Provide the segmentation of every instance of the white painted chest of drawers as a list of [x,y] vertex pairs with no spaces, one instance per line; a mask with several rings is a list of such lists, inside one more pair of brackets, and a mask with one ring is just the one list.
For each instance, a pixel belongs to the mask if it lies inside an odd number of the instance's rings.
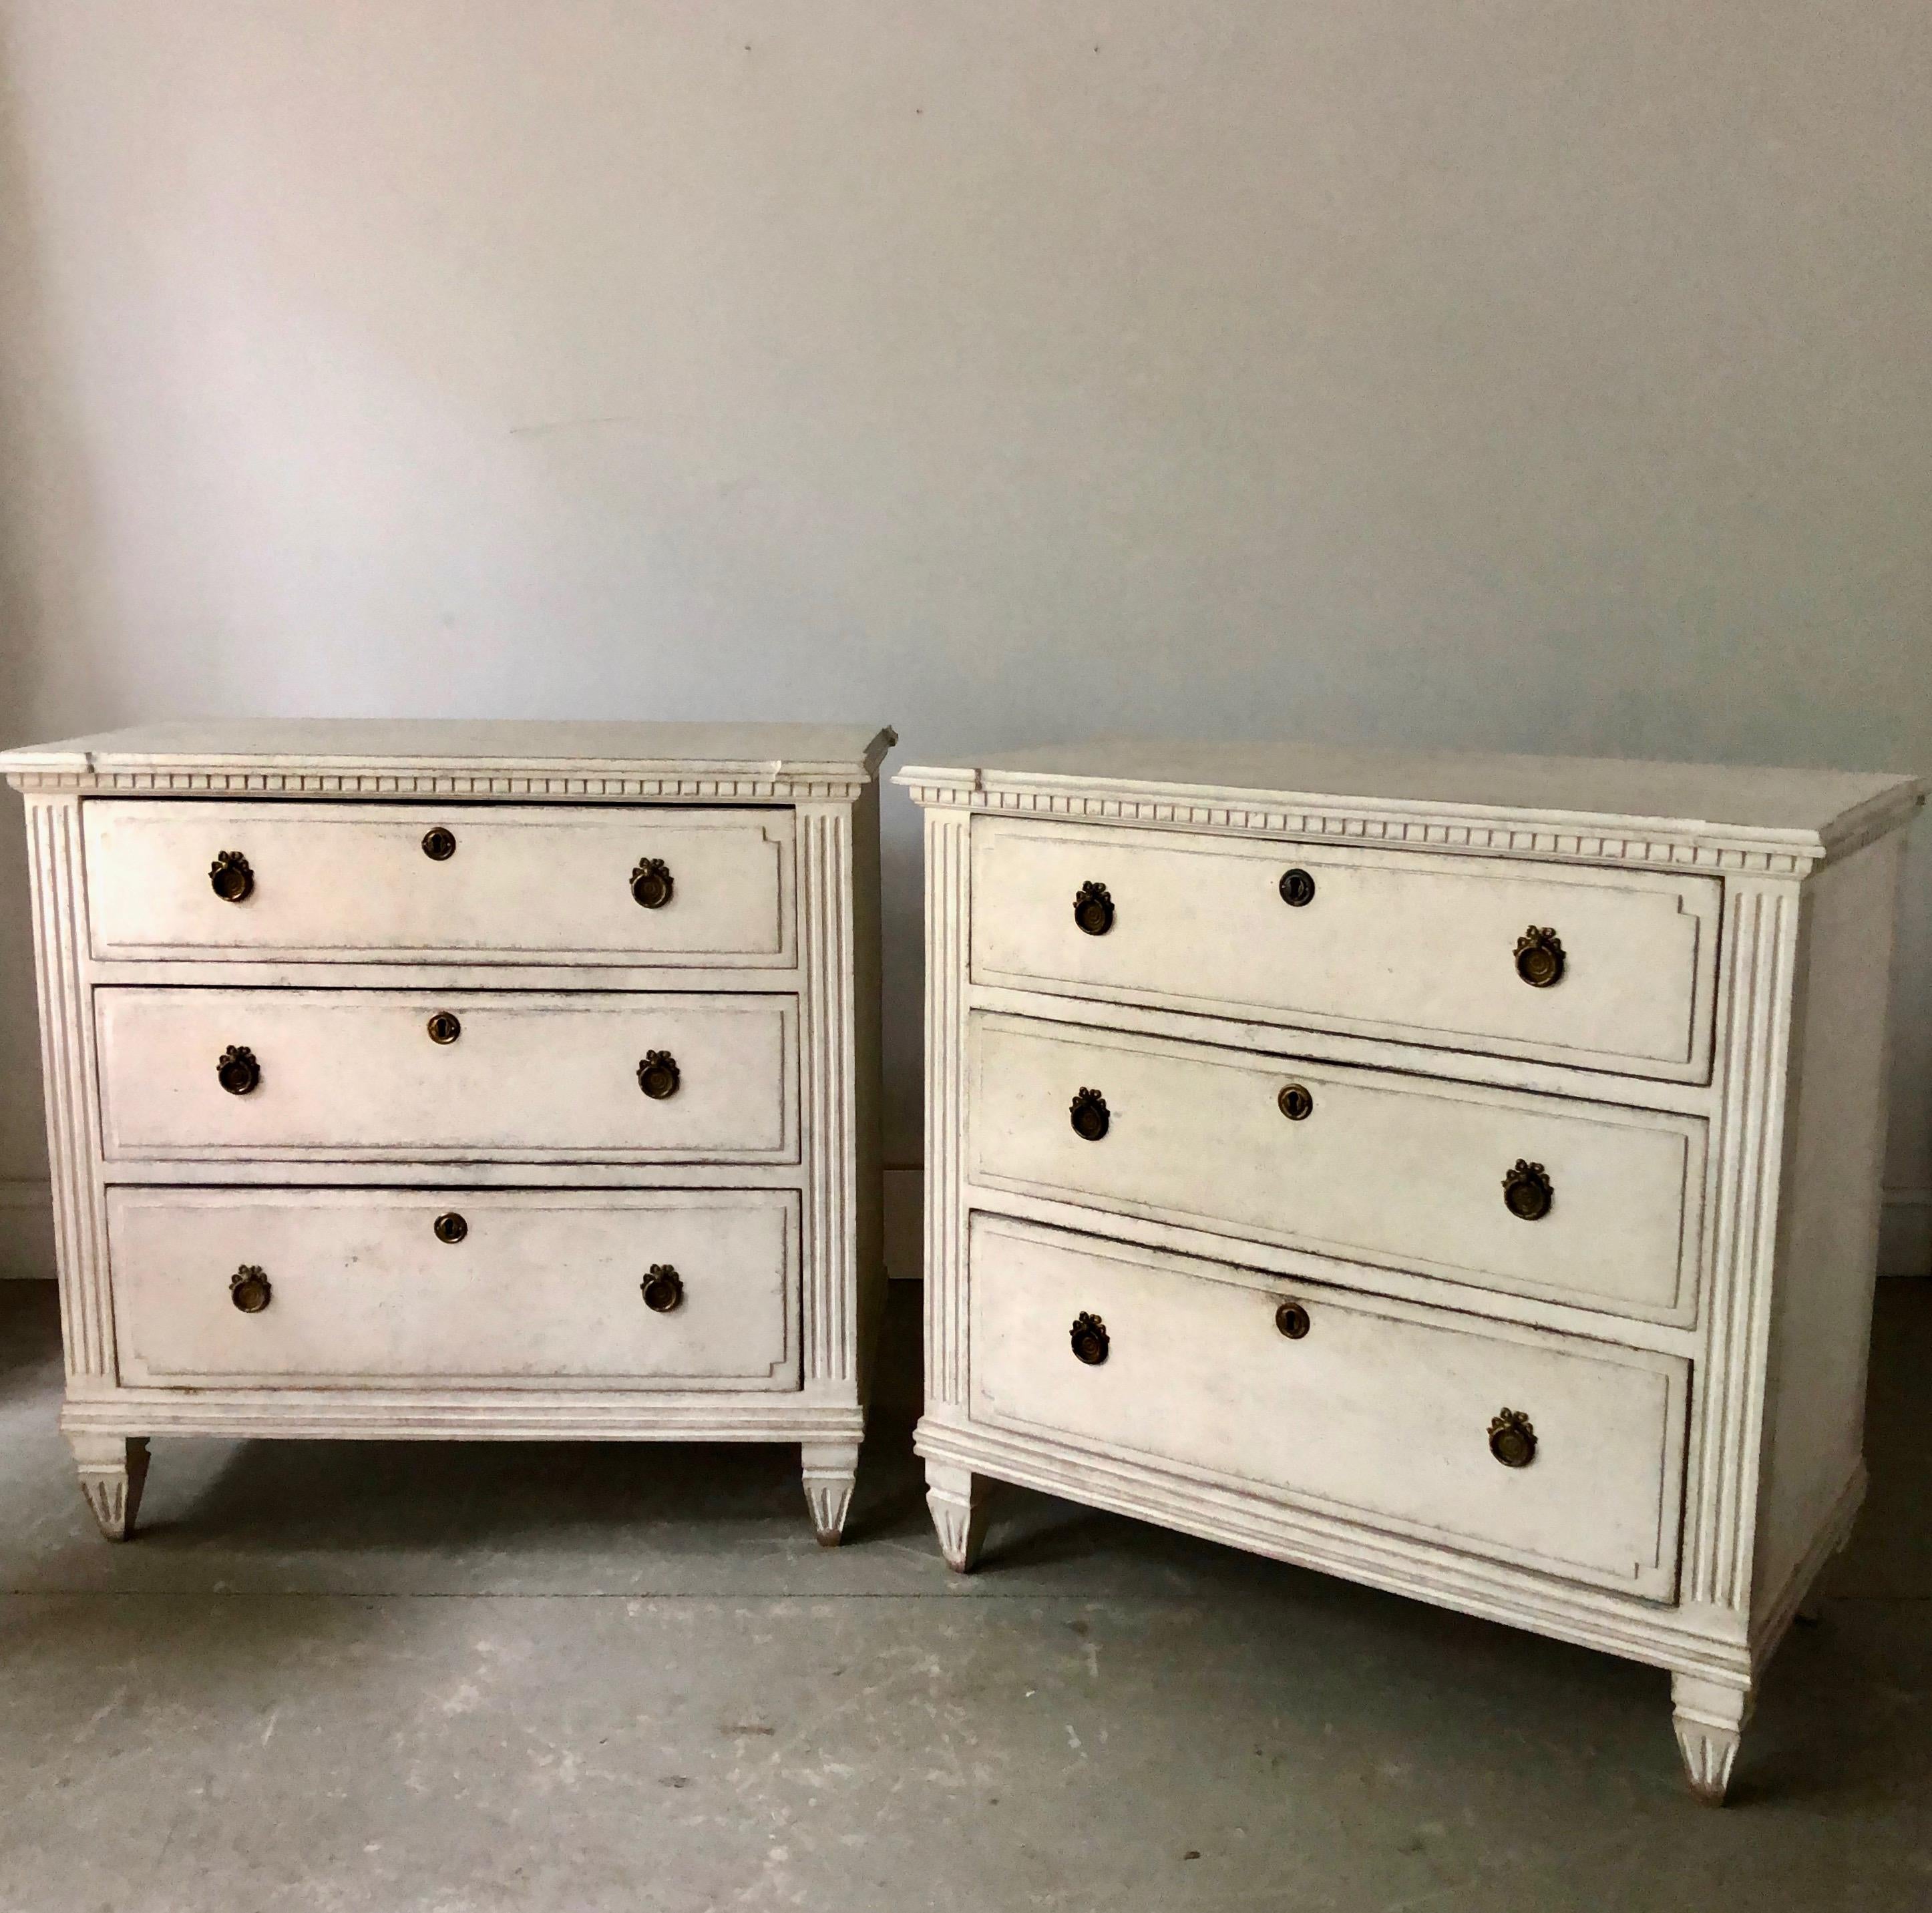
[[862,1430],[870,1342],[882,1293],[877,1143],[878,767],[891,731],[788,725],[313,721],[154,726],[0,757],[27,807],[68,1378],[63,1420],[90,1502],[110,1538],[131,1531],[153,1435],[737,1440],[800,1444],[809,1508],[821,1542],[840,1537]]
[[918,1432],[935,1524],[950,1563],[970,1569],[984,1536],[988,1481],[1015,1481],[1654,1664],[1672,1672],[1678,1738],[1694,1792],[1721,1800],[1760,1670],[1856,1513],[1884,1122],[1885,1025],[1902,829],[1922,799],[1914,779],[1576,760],[1408,756],[1308,747],[1120,743],[1064,747],[898,776],[925,809],[927,896],[926,1409]]

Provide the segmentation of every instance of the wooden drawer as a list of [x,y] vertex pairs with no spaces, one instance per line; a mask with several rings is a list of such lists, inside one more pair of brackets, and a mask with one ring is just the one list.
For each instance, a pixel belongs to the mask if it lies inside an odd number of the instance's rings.
[[[1342,1031],[1680,1080],[1706,1080],[1722,886],[1712,877],[1586,869],[1384,850],[1046,823],[997,817],[975,819],[972,830],[972,973],[974,982]],[[1534,988],[1517,973],[1517,943],[1533,929],[1552,930],[1563,951],[1560,980]],[[1111,927],[1089,934],[1076,921],[1076,900],[1090,883],[1103,886],[1111,907]],[[1312,895],[1299,907],[1285,901],[1281,885],[1291,870],[1312,880]]]
[[[786,809],[696,809],[677,807],[262,803],[93,799],[82,806],[92,948],[97,958],[515,961],[788,967],[793,964],[793,812]],[[661,862],[670,876],[668,900],[646,908],[632,894],[633,874],[646,859]],[[210,880],[214,861],[230,851],[246,860],[247,895],[225,901]],[[425,836],[440,828],[454,847],[440,858],[425,850]]]
[[[1681,1359],[1298,1284],[1216,1263],[1178,1258],[976,1213],[970,1222],[970,1411],[974,1420],[1054,1435],[1114,1456],[1152,1460],[1211,1484],[1262,1491],[1311,1508],[1370,1521],[1415,1537],[1660,1600],[1675,1593],[1688,1365]],[[1508,1409],[1528,1416],[1535,1449],[1527,1467],[1502,1466],[1490,1451],[1491,1424]],[[1084,1313],[1105,1328],[1106,1359],[1096,1367],[1076,1358],[1071,1331]],[[1305,1304],[1308,1332],[1291,1340],[1277,1330],[1276,1308],[1288,1297]]]
[[[1702,1120],[1071,1026],[975,1012],[969,1029],[971,1174],[977,1183],[1385,1266],[1666,1322],[1694,1316],[1706,1129]],[[1103,1100],[1106,1132],[1094,1141],[1076,1130],[1072,1105],[1084,1090]],[[1504,1189],[1514,1172],[1522,1205],[1546,1186],[1548,1211],[1532,1219],[1512,1211]],[[1280,1098],[1293,1087],[1305,1090],[1312,1107],[1298,1120],[1286,1117]]]
[[[104,1153],[110,1162],[192,1159],[422,1159],[797,1161],[796,998],[782,995],[217,989],[112,987],[95,991]],[[244,1094],[225,1090],[218,1072],[229,1049],[246,1049],[256,1062],[260,1083]],[[638,1068],[652,1052],[669,1056],[677,1067],[675,1092],[657,1100],[642,1091]],[[442,1013],[456,1018],[455,1040],[434,1041],[429,1021]]]
[[[336,1384],[354,1387],[476,1382],[536,1388],[642,1384],[654,1389],[795,1389],[797,1386],[798,1196],[790,1192],[581,1193],[574,1192],[190,1190],[118,1188],[108,1192],[109,1231],[120,1381],[130,1387]],[[654,1264],[677,1271],[676,1306],[663,1313],[646,1306],[641,1285]],[[242,1268],[260,1269],[267,1282],[266,1306],[246,1314],[236,1305],[233,1279]],[[438,1239],[438,1217],[459,1215],[466,1232],[454,1243]]]

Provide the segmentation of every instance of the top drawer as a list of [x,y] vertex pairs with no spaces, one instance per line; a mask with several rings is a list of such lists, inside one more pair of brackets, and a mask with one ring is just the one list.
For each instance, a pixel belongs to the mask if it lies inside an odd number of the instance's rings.
[[[972,972],[974,982],[1378,1036],[1675,1080],[1706,1079],[1722,885],[1712,877],[1576,868],[1484,859],[982,817],[973,824]],[[1531,954],[1518,954],[1524,938],[1558,946],[1552,982]]]
[[92,950],[97,959],[184,958],[608,963],[780,968],[794,965],[793,813],[788,809],[696,809],[670,807],[262,803],[92,799],[82,806]]

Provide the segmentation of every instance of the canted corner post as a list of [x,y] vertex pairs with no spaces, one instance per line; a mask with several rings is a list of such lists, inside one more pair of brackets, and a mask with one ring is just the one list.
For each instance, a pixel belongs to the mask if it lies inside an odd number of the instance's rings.
[[950,1465],[929,1462],[927,1466],[928,1501],[942,1552],[950,1567],[960,1574],[970,1573],[975,1566],[986,1535],[992,1484],[982,1476]]
[[1742,1731],[1752,1711],[1755,1693],[1749,1682],[1724,1683],[1677,1673],[1672,1684],[1675,1729],[1690,1791],[1700,1804],[1715,1807],[1724,1804]]
[[149,1464],[148,1444],[146,1438],[78,1432],[68,1437],[77,1465],[80,1486],[106,1539],[122,1542],[131,1537]]
[[804,1487],[818,1540],[821,1546],[830,1548],[839,1546],[856,1480],[860,1446],[855,1443],[803,1444],[801,1453]]

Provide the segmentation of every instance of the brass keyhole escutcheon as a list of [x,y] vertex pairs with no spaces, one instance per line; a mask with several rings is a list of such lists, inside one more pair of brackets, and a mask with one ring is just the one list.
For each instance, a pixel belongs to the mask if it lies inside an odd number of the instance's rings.
[[674,1265],[652,1264],[640,1285],[642,1296],[646,1306],[655,1312],[669,1313],[680,1306],[683,1299],[684,1289],[680,1275]]
[[1563,946],[1554,929],[1531,925],[1516,943],[1514,958],[1516,971],[1522,980],[1532,988],[1545,988],[1556,985],[1564,976],[1566,960]]
[[1100,1366],[1107,1360],[1109,1351],[1109,1337],[1103,1322],[1091,1313],[1083,1312],[1077,1316],[1070,1331],[1072,1351],[1078,1360],[1087,1366]]
[[1309,1333],[1311,1324],[1309,1313],[1304,1305],[1298,1301],[1286,1300],[1279,1305],[1275,1312],[1275,1324],[1280,1333],[1288,1339],[1301,1339]]
[[1316,891],[1315,881],[1311,874],[1304,868],[1294,868],[1285,872],[1280,880],[1279,892],[1284,902],[1293,907],[1304,907],[1312,901]]
[[1076,1132],[1088,1141],[1099,1141],[1107,1135],[1110,1125],[1110,1114],[1104,1096],[1096,1090],[1082,1087],[1072,1100],[1070,1108],[1071,1124]]
[[639,1063],[637,1073],[640,1087],[645,1096],[657,1100],[666,1099],[677,1093],[682,1078],[678,1066],[670,1051],[652,1051]]
[[1312,1114],[1314,1102],[1312,1092],[1304,1086],[1297,1084],[1286,1086],[1278,1093],[1277,1104],[1282,1114],[1291,1121],[1304,1121]]
[[1549,1215],[1553,1204],[1553,1186],[1543,1165],[1520,1159],[1502,1179],[1505,1204],[1511,1214],[1528,1222],[1539,1220]]
[[1537,1451],[1537,1438],[1529,1417],[1522,1412],[1505,1407],[1490,1423],[1488,1440],[1491,1453],[1501,1465],[1514,1468],[1526,1468],[1533,1462]]
[[1077,926],[1085,934],[1096,937],[1106,934],[1114,923],[1115,908],[1106,886],[1095,880],[1084,883],[1076,897],[1073,916]]
[[454,1043],[461,1035],[460,1021],[455,1014],[446,1011],[440,1011],[431,1015],[426,1024],[427,1032],[433,1042],[444,1045]]
[[434,861],[445,861],[453,856],[456,849],[456,840],[453,832],[446,826],[437,825],[427,831],[422,839],[422,848],[426,856]]
[[230,1299],[236,1309],[247,1314],[260,1313],[268,1307],[272,1295],[272,1285],[262,1267],[242,1264],[230,1279]]
[[460,1243],[467,1237],[468,1228],[466,1219],[460,1214],[454,1212],[448,1212],[436,1216],[433,1225],[434,1232],[438,1241],[451,1245]]
[[668,865],[662,859],[647,858],[639,861],[631,878],[631,891],[635,901],[644,908],[661,909],[670,901],[674,892],[674,878]]
[[224,850],[217,856],[210,867],[209,881],[214,894],[224,901],[238,904],[248,898],[255,885],[251,868],[245,856],[238,851]]
[[253,1051],[245,1047],[232,1046],[225,1050],[218,1063],[218,1079],[222,1088],[232,1095],[240,1096],[250,1093],[260,1084],[261,1069]]

